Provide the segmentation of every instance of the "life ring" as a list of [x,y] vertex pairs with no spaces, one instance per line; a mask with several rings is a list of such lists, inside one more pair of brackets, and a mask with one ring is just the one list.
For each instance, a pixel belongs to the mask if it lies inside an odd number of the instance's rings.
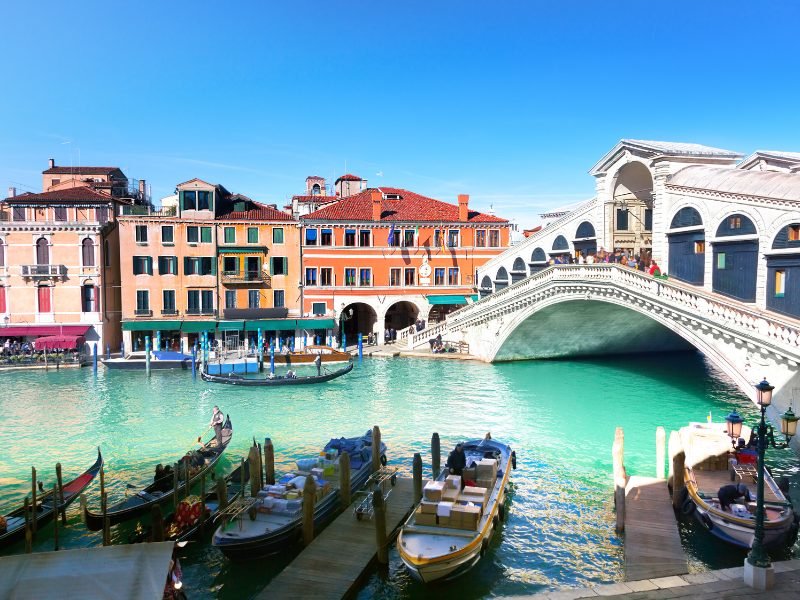
[[696,505],[690,498],[686,498],[681,507],[681,511],[683,515],[688,516],[692,515],[696,509]]
[[382,466],[386,466],[387,464],[387,459],[385,455],[381,455],[380,458],[380,463]]
[[701,520],[704,525],[706,526],[709,531],[713,529],[714,525],[707,513],[703,513],[701,516]]

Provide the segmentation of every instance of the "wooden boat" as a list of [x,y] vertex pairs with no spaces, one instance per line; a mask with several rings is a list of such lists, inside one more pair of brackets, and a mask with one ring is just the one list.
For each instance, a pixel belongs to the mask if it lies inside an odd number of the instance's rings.
[[[321,357],[323,363],[349,362],[352,357],[348,352],[341,351],[326,345],[310,345],[303,349],[290,352],[286,354],[276,351],[274,355],[275,364],[313,364],[317,356]],[[265,357],[265,363],[269,354],[267,350],[267,357]]]
[[[172,498],[174,494],[174,475],[170,473],[131,496],[106,509],[111,526],[146,513],[153,505],[162,503]],[[228,415],[222,429],[222,448],[217,448],[214,436],[197,451],[191,449],[184,457],[191,455],[200,463],[194,465],[194,469],[190,468],[189,487],[198,481],[202,475],[212,470],[232,438],[232,426]],[[101,512],[93,512],[87,508],[84,513],[85,522],[89,530],[94,531],[102,529],[103,523],[103,516]],[[179,487],[185,488],[187,483],[184,477],[179,479]]]
[[[171,369],[191,369],[192,355],[178,352],[168,351],[152,351],[151,356],[150,367],[152,370]],[[132,370],[142,370],[146,369],[146,351],[134,351],[122,358],[101,359],[102,364],[106,367],[111,369]]]
[[[492,535],[505,515],[505,491],[511,468],[515,467],[515,454],[507,444],[490,439],[463,442],[468,465],[475,465],[464,470],[464,479],[476,481],[478,486],[461,489],[460,480],[456,480],[445,471],[441,473],[436,482],[429,482],[425,489],[423,499],[401,529],[397,543],[400,557],[412,576],[423,583],[457,577],[472,568],[485,553]],[[486,476],[490,471],[495,473],[494,478]],[[441,490],[442,500],[435,500]]]
[[[266,506],[265,499],[248,499],[226,515],[213,537],[213,544],[229,558],[235,560],[248,560],[286,551],[287,547],[299,541],[302,537],[301,520],[301,511],[288,505],[285,510]],[[371,430],[364,435],[354,438],[331,439],[324,449],[327,456],[338,456],[345,452],[349,454],[351,465],[350,492],[354,492],[364,485],[372,472],[372,445]],[[332,475],[323,476],[330,486],[329,491],[317,499],[314,512],[314,523],[317,530],[329,522],[340,509],[338,472]],[[279,488],[294,477],[287,474],[276,483]],[[385,454],[386,446],[381,444],[380,453],[382,465],[386,462]],[[294,476],[304,477],[308,473],[299,469]],[[249,515],[252,509],[256,510],[254,520]],[[301,501],[294,501],[295,505],[302,506]],[[268,487],[261,495],[267,496]]]
[[[44,493],[37,500],[37,525],[43,525],[50,521],[59,510],[65,509],[80,496],[80,495],[96,477],[103,465],[103,459],[99,448],[97,458],[94,464],[79,476],[63,486],[63,503],[53,498],[52,489]],[[5,531],[0,531],[0,546],[16,541],[24,537],[25,527],[25,510],[23,506],[5,515],[6,525]]]
[[[752,546],[755,529],[756,467],[751,463],[741,463],[736,459],[724,423],[692,423],[679,431],[681,443],[685,453],[685,481],[687,496],[682,506],[682,512],[687,515],[693,514],[705,529],[723,541],[748,550]],[[791,503],[769,472],[765,471],[764,483],[765,517],[763,546],[768,549],[793,544],[797,536],[798,520]],[[731,504],[730,511],[721,509],[717,495],[720,488],[731,483],[745,484],[753,500],[744,504]],[[748,438],[750,433],[743,428],[742,436]]]
[[226,375],[212,375],[201,370],[201,376],[203,380],[215,383],[223,383],[233,385],[256,387],[261,387],[314,384],[327,382],[342,376],[350,372],[353,368],[353,363],[351,362],[343,368],[328,373],[327,369],[323,369],[322,375],[308,375],[291,377],[284,375],[277,375],[271,378],[269,375],[256,378],[243,376],[235,373],[231,373]]

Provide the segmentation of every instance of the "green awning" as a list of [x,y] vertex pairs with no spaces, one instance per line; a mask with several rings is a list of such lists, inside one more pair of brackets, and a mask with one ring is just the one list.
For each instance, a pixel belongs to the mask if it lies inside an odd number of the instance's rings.
[[326,318],[321,319],[300,319],[296,322],[299,329],[330,329],[335,328],[335,323],[334,319]]
[[217,328],[221,331],[240,331],[244,328],[245,322],[243,321],[218,321]]
[[125,331],[176,331],[181,329],[181,321],[177,320],[149,320],[147,321],[131,321],[122,323],[122,329]]
[[216,321],[184,321],[181,326],[181,331],[188,333],[199,333],[205,331],[213,331],[216,327]]
[[462,295],[430,295],[426,297],[430,305],[456,305],[467,304],[467,298]]
[[271,319],[267,320],[262,320],[248,321],[246,325],[246,331],[254,331],[260,328],[264,331],[284,331],[295,330],[297,321],[294,319]]
[[267,254],[267,246],[227,246],[227,247],[218,247],[218,254]]

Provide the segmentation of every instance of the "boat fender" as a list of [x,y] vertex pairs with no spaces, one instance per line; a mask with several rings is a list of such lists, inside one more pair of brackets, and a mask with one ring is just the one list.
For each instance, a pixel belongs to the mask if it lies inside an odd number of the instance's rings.
[[498,512],[499,520],[501,521],[505,521],[505,507],[504,503],[502,503],[498,505]]
[[681,511],[683,515],[688,516],[693,514],[696,509],[696,505],[690,498],[686,498],[681,507]]
[[712,530],[714,526],[713,523],[708,515],[704,513],[704,514],[701,515],[701,519],[702,523],[706,526],[709,531]]
[[517,466],[516,456],[516,452],[514,451],[512,451],[511,456],[512,469],[516,470]]
[[485,555],[488,548],[488,541],[485,537],[481,542],[480,557],[482,557]]
[[387,459],[385,455],[381,455],[380,460],[380,462],[382,466],[386,466],[387,464]]

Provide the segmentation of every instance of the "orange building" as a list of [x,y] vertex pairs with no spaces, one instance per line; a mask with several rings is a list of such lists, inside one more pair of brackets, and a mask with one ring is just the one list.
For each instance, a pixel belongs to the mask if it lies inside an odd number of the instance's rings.
[[468,195],[459,195],[457,206],[397,188],[367,188],[301,217],[303,225],[303,311],[305,315],[327,316],[337,319],[337,326],[353,343],[357,334],[376,333],[381,344],[387,329],[404,330],[418,320],[436,321],[459,306],[474,300],[476,292],[475,272],[477,268],[509,246],[511,224],[507,220],[468,209]]

